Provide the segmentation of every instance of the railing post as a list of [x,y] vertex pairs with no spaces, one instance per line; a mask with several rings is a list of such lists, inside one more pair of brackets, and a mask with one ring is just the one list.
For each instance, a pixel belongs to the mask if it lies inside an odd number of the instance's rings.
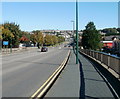
[[100,60],[102,64],[103,62],[103,54],[99,53],[102,54],[100,56]]
[[108,64],[108,68],[109,70],[110,62],[110,56],[108,56],[108,62],[107,66]]
[[120,58],[119,60],[119,80],[120,78]]

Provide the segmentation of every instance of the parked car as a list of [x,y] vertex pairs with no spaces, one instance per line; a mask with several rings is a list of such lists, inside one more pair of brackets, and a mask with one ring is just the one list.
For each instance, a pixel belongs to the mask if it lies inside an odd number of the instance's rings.
[[42,47],[41,50],[41,52],[47,52],[48,50],[48,48],[46,47]]

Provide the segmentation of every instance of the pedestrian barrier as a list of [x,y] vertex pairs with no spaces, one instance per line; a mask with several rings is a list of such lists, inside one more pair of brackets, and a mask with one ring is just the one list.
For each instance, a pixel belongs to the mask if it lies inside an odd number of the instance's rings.
[[9,48],[2,48],[1,52],[3,53],[1,54],[8,54],[14,52],[27,51],[27,50],[37,48],[35,47],[22,47],[18,48],[11,48],[13,49]]
[[111,72],[112,74],[117,73],[115,74],[118,79],[120,79],[120,58],[118,57],[114,57],[110,55],[100,52],[86,49],[80,49],[80,53],[81,52],[88,55],[89,56],[100,62],[100,63],[105,65],[106,67],[107,65],[107,69],[112,69],[114,72],[115,73]]

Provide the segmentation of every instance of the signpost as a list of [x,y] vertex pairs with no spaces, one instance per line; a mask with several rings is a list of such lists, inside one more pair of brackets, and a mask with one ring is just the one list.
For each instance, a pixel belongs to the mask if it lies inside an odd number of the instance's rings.
[[[9,42],[7,41],[3,41],[3,45],[6,46],[8,46]],[[7,48],[5,46],[6,50],[6,54],[7,52]]]

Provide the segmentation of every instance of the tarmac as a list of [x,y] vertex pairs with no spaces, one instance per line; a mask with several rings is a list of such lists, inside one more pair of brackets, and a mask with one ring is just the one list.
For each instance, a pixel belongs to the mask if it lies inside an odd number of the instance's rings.
[[57,97],[61,97],[61,99],[64,97],[69,97],[80,99],[101,99],[106,98],[104,99],[110,98],[114,99],[114,95],[113,91],[114,89],[111,91],[110,85],[107,83],[106,82],[104,78],[91,62],[86,58],[83,55],[79,54],[79,64],[76,64],[75,54],[74,53],[72,49],[71,52],[70,58],[67,65],[63,71],[60,76],[55,83],[48,92],[45,97],[53,97],[51,98]]

